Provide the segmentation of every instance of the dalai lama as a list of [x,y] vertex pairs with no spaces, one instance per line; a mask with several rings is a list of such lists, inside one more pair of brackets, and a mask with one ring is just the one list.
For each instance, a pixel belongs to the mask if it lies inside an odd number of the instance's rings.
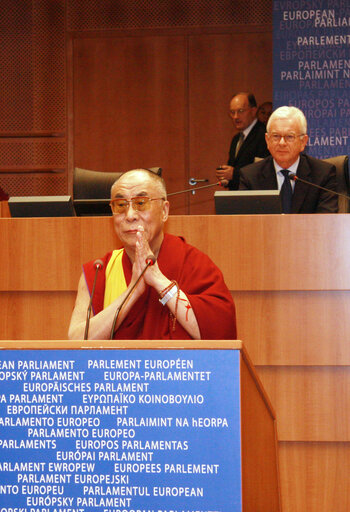
[[[164,226],[169,214],[169,203],[166,197],[165,183],[161,177],[145,169],[137,169],[124,173],[111,188],[111,206],[116,234],[124,246],[101,257],[102,270],[98,272],[92,304],[93,312],[89,327],[88,339],[109,339],[112,329],[115,339],[236,339],[235,307],[231,295],[224,282],[221,272],[208,256],[186,243],[183,238],[164,233]],[[83,339],[89,302],[95,276],[96,261],[84,264],[68,334],[70,339]],[[150,259],[155,263],[145,268]],[[118,309],[117,321],[115,314]]]

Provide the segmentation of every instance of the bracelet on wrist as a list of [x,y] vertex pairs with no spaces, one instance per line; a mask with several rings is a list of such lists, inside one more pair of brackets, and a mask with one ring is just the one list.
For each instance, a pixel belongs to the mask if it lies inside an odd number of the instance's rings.
[[159,302],[164,306],[168,301],[178,293],[178,288],[176,283],[174,282],[172,282],[171,286],[168,287],[160,293],[161,297],[159,298]]
[[159,293],[160,298],[163,298],[171,289],[172,288],[177,285],[176,281],[171,281],[169,285],[161,291]]

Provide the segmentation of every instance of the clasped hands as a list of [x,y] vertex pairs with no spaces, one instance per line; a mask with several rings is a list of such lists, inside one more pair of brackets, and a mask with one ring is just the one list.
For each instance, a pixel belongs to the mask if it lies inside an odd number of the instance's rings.
[[[147,264],[147,258],[153,254],[145,234],[143,226],[137,226],[134,260],[132,270],[132,276],[130,285],[133,286],[144,270]],[[135,290],[140,295],[142,295],[146,289],[147,284],[148,285],[156,288],[157,282],[161,281],[164,277],[159,268],[157,261],[155,263],[149,266],[138,283]]]

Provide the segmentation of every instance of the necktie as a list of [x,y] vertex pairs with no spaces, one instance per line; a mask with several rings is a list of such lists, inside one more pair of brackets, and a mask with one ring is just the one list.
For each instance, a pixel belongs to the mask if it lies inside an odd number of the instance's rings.
[[242,131],[239,136],[235,150],[235,157],[236,157],[238,153],[240,148],[242,145],[244,139],[244,135]]
[[280,171],[283,173],[284,177],[284,181],[281,188],[282,209],[283,213],[290,213],[291,211],[292,197],[293,194],[291,185],[289,177],[289,170],[285,169],[284,169]]

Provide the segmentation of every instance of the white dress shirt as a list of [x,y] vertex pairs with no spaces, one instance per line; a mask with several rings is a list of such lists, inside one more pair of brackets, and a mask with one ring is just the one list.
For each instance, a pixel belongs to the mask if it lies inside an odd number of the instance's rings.
[[[278,185],[278,189],[281,190],[284,180],[285,179],[283,173],[280,171],[285,169],[286,168],[280,166],[275,160],[273,160],[276,173],[277,181]],[[297,161],[292,164],[292,165],[288,167],[288,169],[291,173],[296,174],[300,159],[300,157],[298,157]],[[295,180],[291,180],[292,191],[293,190],[294,191],[295,184]]]

